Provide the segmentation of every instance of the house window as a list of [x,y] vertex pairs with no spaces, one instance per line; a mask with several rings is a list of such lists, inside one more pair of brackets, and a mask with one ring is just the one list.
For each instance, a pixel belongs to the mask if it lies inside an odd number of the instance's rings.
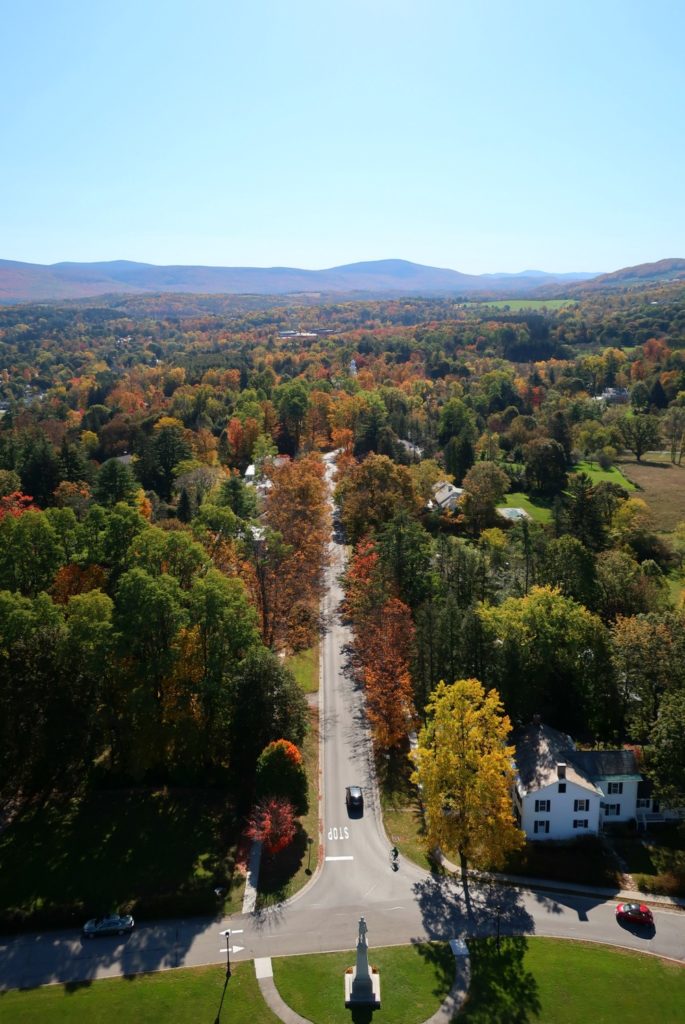
[[605,804],[605,816],[619,816],[620,814],[621,804]]
[[538,813],[543,812],[550,813],[551,800],[535,800],[535,812]]
[[536,820],[534,823],[534,834],[548,834],[550,827],[550,822],[547,820]]
[[585,811],[589,811],[589,799],[575,799],[574,802],[574,812]]
[[566,783],[561,781],[558,785],[558,791],[560,794],[566,792]]
[[622,794],[623,790],[623,782],[608,782],[608,794]]
[[588,819],[574,819],[573,824],[573,829],[588,829]]
[[651,802],[651,798],[638,798],[636,802],[636,806],[638,809],[642,808],[647,810],[650,806]]

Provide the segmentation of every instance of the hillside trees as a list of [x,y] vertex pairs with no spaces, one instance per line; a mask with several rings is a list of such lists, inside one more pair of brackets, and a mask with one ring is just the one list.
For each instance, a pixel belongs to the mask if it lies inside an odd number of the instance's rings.
[[397,512],[404,510],[411,515],[416,509],[417,503],[411,477],[407,469],[394,463],[385,455],[371,454],[360,464],[352,466],[337,488],[336,498],[341,502],[343,522],[347,536],[351,543],[355,543],[366,533],[390,521]]
[[478,532],[494,520],[496,504],[500,503],[509,487],[509,480],[505,472],[492,462],[485,461],[475,464],[466,474],[462,482],[464,492],[463,507],[466,521],[474,532]]
[[599,619],[580,604],[548,587],[534,587],[525,598],[509,598],[497,607],[480,606],[476,613],[483,629],[482,644],[486,681],[497,688],[512,718],[517,722],[528,722],[536,713],[556,727],[580,735],[589,724],[596,734],[610,737],[618,726],[615,687],[610,667],[608,637],[605,627]]

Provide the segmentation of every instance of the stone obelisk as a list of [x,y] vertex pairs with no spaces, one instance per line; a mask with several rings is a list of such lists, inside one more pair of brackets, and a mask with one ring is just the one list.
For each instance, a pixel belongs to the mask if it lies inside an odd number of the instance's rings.
[[356,952],[356,964],[350,973],[345,974],[345,1007],[364,1006],[375,1008],[380,1008],[380,976],[378,972],[372,972],[369,967],[368,957],[367,928],[365,919],[362,915],[359,922],[359,928]]

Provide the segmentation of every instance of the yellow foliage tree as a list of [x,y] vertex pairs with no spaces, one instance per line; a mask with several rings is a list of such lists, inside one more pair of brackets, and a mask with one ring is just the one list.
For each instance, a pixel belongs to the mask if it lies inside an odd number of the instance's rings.
[[436,688],[427,707],[428,719],[420,734],[418,747],[412,755],[416,768],[411,779],[421,786],[429,847],[439,846],[445,851],[456,851],[459,855],[464,875],[469,861],[480,867],[500,867],[507,853],[520,847],[525,839],[513,819],[512,798],[514,748],[506,744],[511,725],[496,690],[487,692],[477,679],[464,679],[449,686],[442,682]]

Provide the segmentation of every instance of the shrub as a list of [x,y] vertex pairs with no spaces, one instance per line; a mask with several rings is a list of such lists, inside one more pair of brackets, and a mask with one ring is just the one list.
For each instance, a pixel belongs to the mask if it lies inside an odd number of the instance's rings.
[[269,744],[264,749],[257,762],[256,791],[258,798],[281,797],[289,801],[298,815],[304,814],[308,811],[307,780],[300,750],[292,743],[284,739],[280,739]]

